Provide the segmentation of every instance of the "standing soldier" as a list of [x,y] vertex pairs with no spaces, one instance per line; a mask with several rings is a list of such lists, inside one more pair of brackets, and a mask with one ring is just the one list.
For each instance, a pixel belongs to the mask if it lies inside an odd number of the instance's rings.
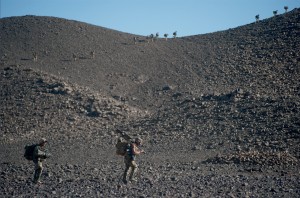
[[131,168],[131,172],[129,178],[130,181],[137,181],[134,177],[138,167],[135,159],[136,157],[136,155],[138,155],[144,152],[144,151],[139,149],[138,146],[142,145],[142,139],[140,138],[136,138],[135,141],[128,144],[125,156],[124,155],[125,169],[123,177],[123,181],[126,185],[127,181],[127,177],[129,169]]
[[35,52],[33,52],[33,58],[34,62],[36,62],[38,58],[37,55],[37,53]]
[[95,51],[91,51],[91,54],[90,52],[91,59],[94,59],[95,57]]
[[173,33],[174,40],[177,36],[177,31],[176,31],[174,32]]
[[77,56],[74,52],[73,54],[73,60],[76,61],[77,61]]
[[134,44],[138,43],[137,42],[137,37],[134,37]]
[[42,138],[39,143],[35,146],[33,154],[33,161],[35,165],[35,170],[33,182],[37,184],[41,184],[43,182],[40,182],[40,177],[42,173],[43,168],[42,164],[45,159],[50,157],[51,155],[47,153],[46,148],[45,150],[45,146],[47,142],[48,141],[44,138]]

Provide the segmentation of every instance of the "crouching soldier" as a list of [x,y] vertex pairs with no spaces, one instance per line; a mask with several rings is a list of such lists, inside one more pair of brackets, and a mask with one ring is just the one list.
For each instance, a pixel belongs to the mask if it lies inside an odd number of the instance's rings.
[[46,148],[45,150],[45,146],[47,142],[48,141],[44,138],[42,138],[39,143],[35,146],[33,154],[33,161],[35,165],[35,170],[33,182],[37,184],[41,184],[40,178],[42,173],[43,168],[43,164],[42,164],[45,159],[51,157],[51,155],[47,153]]
[[138,166],[135,159],[136,159],[136,155],[138,155],[144,152],[144,151],[139,149],[138,146],[142,145],[142,139],[138,138],[136,138],[135,141],[128,144],[125,156],[124,155],[125,169],[123,177],[123,182],[126,183],[127,183],[127,177],[129,169],[131,168],[131,172],[129,178],[130,181],[137,181],[134,177],[137,170]]

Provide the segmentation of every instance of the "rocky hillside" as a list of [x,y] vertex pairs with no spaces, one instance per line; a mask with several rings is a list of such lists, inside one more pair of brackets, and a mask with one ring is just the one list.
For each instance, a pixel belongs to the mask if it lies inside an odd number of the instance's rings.
[[[131,35],[79,22],[55,18],[30,16],[7,18],[1,20],[1,30],[0,34],[1,42],[0,53],[3,61],[7,61],[7,64],[23,65],[54,74],[72,82],[112,96],[118,99],[127,101],[131,104],[149,108],[161,103],[160,92],[164,89],[169,88],[183,92],[210,94],[228,93],[238,88],[262,94],[269,94],[274,92],[281,96],[287,91],[284,87],[296,88],[293,81],[297,81],[299,70],[296,66],[299,61],[299,10],[295,9],[289,13],[233,29],[215,33],[174,39],[158,39],[153,42],[142,36],[138,36],[138,41],[134,45],[134,38],[138,35]],[[33,51],[37,54],[38,60],[33,62]],[[89,54],[93,51],[96,53],[94,58]],[[73,61],[73,53],[77,57],[77,61]]]
[[[128,34],[79,22],[50,17],[29,16],[6,18],[0,20],[0,179],[0,197],[205,197],[298,197],[300,186],[300,127],[299,34],[300,9],[295,9],[285,14],[236,28],[214,33],[166,40],[161,38],[152,40],[142,36]],[[141,136],[145,141],[143,148],[146,152],[139,160],[138,182],[125,185],[120,181],[124,166],[122,157],[116,157],[114,145],[120,130],[134,137]],[[24,145],[37,141],[42,136],[49,140],[49,151],[54,155],[45,164],[43,178],[44,184],[38,187],[32,183],[33,164],[22,157]]]

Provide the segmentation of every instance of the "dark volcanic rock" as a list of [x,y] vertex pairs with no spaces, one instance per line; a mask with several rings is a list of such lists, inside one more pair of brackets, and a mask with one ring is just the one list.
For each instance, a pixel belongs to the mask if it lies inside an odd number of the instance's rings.
[[[300,130],[299,37],[299,8],[290,12],[255,23],[215,33],[172,39],[158,39],[152,42],[142,35],[135,44],[133,35],[79,22],[49,17],[24,16],[0,19],[0,197],[275,197],[299,197],[300,191],[299,165],[300,151]],[[124,166],[122,157],[115,155],[115,142],[120,133],[125,133],[133,137],[142,137],[145,141],[143,149],[147,152],[138,158],[139,170],[137,174],[138,182],[125,184],[121,180]],[[49,140],[48,149],[54,155],[44,163],[43,184],[39,186],[32,184],[33,163],[23,159],[24,145],[38,141],[43,136]]]

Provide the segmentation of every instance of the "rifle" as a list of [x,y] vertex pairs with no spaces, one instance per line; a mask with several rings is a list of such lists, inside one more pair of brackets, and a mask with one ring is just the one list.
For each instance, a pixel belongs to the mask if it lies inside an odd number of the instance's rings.
[[132,139],[129,135],[119,129],[116,129],[116,132],[123,138],[127,141],[131,141]]

